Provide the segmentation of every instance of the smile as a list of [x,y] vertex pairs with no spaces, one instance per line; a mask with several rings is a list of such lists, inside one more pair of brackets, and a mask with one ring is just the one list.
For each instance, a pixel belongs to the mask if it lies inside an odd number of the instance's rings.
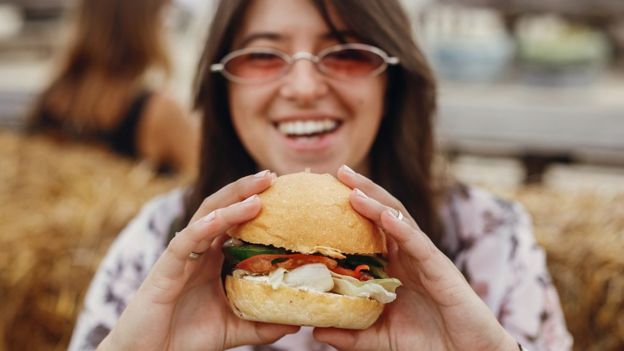
[[314,120],[292,120],[280,122],[276,122],[274,125],[280,133],[288,137],[294,138],[305,137],[313,137],[320,136],[334,132],[340,127],[341,121],[333,119],[327,118],[326,119]]

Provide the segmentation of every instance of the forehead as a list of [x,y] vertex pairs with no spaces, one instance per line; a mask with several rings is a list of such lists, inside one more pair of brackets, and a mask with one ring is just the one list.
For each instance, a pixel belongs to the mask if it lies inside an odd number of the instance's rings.
[[[326,37],[331,30],[312,0],[252,0],[245,12],[241,26],[236,36],[235,43],[240,42],[242,38],[259,33],[275,33],[281,36],[286,40],[291,40],[301,37]],[[347,29],[346,25],[339,17],[332,6],[328,6],[328,11],[330,19],[337,30],[343,31]]]

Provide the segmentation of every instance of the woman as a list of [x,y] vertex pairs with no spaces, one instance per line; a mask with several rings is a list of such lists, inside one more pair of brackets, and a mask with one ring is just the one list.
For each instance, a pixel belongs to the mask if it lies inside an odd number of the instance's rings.
[[[518,342],[533,350],[569,350],[570,344],[556,294],[546,272],[543,252],[535,244],[527,217],[518,205],[502,201],[478,189],[456,186],[436,191],[432,169],[432,119],[435,107],[434,81],[423,56],[410,38],[409,22],[397,1],[226,0],[218,8],[202,59],[197,82],[196,104],[204,113],[202,156],[199,179],[187,198],[181,190],[152,201],[117,239],[97,274],[88,295],[70,349],[92,348],[104,337],[101,350],[136,349],[223,349],[243,345],[276,343],[256,349],[324,350],[329,348],[383,350],[518,350]],[[276,175],[305,169],[336,174],[338,179],[354,190],[350,197],[353,208],[382,227],[389,237],[389,273],[405,283],[375,326],[363,331],[300,328],[239,320],[227,306],[220,277],[221,247],[226,229],[255,217],[263,205],[256,195],[269,187]]]
[[50,133],[60,138],[93,142],[106,146],[123,155],[146,160],[157,168],[195,172],[199,133],[195,124],[184,112],[177,102],[166,94],[151,90],[146,82],[146,74],[157,69],[168,75],[170,68],[169,59],[163,44],[162,35],[164,11],[169,0],[138,0],[132,1],[116,0],[102,1],[82,0],[78,5],[73,36],[65,53],[57,75],[41,95],[31,119],[31,129]]

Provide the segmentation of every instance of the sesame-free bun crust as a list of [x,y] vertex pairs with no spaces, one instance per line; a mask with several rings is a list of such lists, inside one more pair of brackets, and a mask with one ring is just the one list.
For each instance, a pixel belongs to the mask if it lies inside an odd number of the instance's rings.
[[346,254],[373,254],[386,252],[385,236],[375,224],[355,211],[351,206],[349,200],[351,189],[329,174],[317,174],[302,172],[278,177],[268,189],[259,195],[262,201],[262,209],[258,216],[230,231],[230,235],[247,242],[266,245],[271,245],[303,253],[319,252],[318,247],[328,247]]
[[350,329],[365,329],[372,325],[383,311],[384,305],[376,300],[363,297],[356,297],[298,289],[282,285],[275,290],[267,283],[247,280],[227,275],[225,282],[226,291],[231,308],[239,317],[247,320],[281,324],[298,325],[321,327],[332,327]]

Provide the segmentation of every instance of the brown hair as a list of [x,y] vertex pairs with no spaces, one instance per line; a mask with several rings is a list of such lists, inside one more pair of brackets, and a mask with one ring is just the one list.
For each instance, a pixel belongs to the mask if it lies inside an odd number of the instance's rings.
[[[411,37],[411,25],[397,0],[312,0],[331,29],[335,28],[328,15],[328,8],[333,8],[350,30],[358,37],[400,59],[401,64],[388,69],[388,87],[385,98],[385,114],[370,153],[370,178],[400,200],[425,232],[439,245],[441,229],[436,207],[432,167],[434,154],[433,119],[436,108],[436,93],[435,80],[423,54]],[[210,64],[218,61],[230,51],[233,38],[241,23],[248,0],[228,0],[221,2],[216,12],[199,66],[195,84],[195,106],[203,112],[203,122],[200,173],[187,205],[188,217],[200,205],[202,200],[225,185],[241,177],[257,171],[256,163],[245,149],[235,131],[229,114],[226,80],[210,71]]]
[[57,74],[48,87],[42,94],[30,122],[35,125],[44,108],[51,108],[54,113],[75,122],[94,123],[98,114],[109,113],[111,106],[119,106],[119,102],[135,91],[148,69],[155,67],[162,69],[167,76],[170,71],[170,62],[158,29],[163,26],[159,23],[163,7],[167,0],[82,0],[76,8],[74,26],[68,47],[63,53]]

